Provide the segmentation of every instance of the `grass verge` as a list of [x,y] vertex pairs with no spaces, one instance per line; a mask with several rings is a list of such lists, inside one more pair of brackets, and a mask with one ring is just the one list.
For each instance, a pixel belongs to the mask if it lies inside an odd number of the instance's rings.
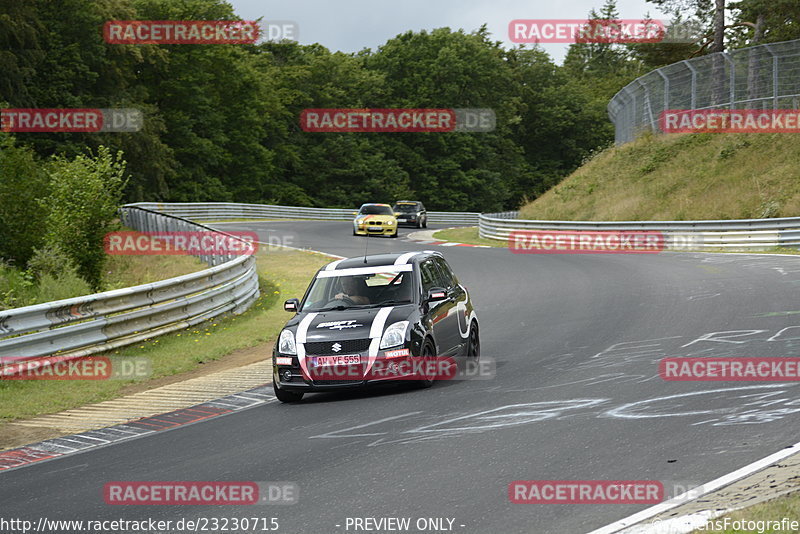
[[604,150],[536,200],[522,207],[520,218],[554,220],[688,220],[787,217],[800,215],[800,183],[798,179],[800,155],[800,137],[789,134],[752,133],[742,134],[701,133],[697,134],[646,135],[633,142]]
[[146,380],[68,381],[0,381],[0,434],[4,423],[112,399],[129,393],[132,386],[147,390],[147,382],[155,382],[161,378],[186,373],[196,369],[205,363],[221,359],[236,350],[255,346],[275,339],[288,317],[280,302],[291,297],[301,297],[311,277],[319,267],[330,261],[327,257],[317,254],[295,251],[259,253],[257,260],[262,295],[253,306],[242,315],[225,317],[202,323],[191,328],[162,336],[108,353],[116,357],[148,357],[152,363],[153,375]]
[[[743,509],[710,521],[707,525],[712,528],[694,530],[692,534],[732,534],[760,532],[774,534],[782,534],[797,533],[798,529],[785,529],[761,528],[769,526],[769,522],[779,522],[784,518],[800,522],[800,493],[793,493],[754,506]],[[753,522],[754,528],[750,528],[747,523],[741,524],[745,529],[733,529],[734,521]],[[725,528],[725,518],[729,518],[729,528]],[[713,528],[718,526],[722,528],[717,529]]]

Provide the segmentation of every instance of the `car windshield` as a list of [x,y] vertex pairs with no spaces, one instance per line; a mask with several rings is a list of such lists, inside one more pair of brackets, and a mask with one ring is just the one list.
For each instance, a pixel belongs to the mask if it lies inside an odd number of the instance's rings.
[[393,208],[395,212],[410,213],[415,213],[417,210],[417,204],[407,204],[396,204]]
[[365,205],[360,208],[359,215],[393,215],[392,209],[387,205]]
[[301,312],[315,312],[386,306],[411,302],[412,292],[411,271],[398,268],[394,266],[386,266],[365,274],[358,269],[356,274],[347,274],[347,270],[343,270],[340,275],[337,271],[321,271],[311,284],[302,308]]

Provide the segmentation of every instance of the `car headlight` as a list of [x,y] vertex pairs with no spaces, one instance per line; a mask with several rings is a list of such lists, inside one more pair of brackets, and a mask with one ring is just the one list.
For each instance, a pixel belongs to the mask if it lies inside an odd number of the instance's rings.
[[394,225],[395,221],[389,220],[391,221],[387,221],[387,225],[390,226]]
[[387,328],[383,334],[379,348],[384,349],[404,344],[406,332],[409,322],[407,321],[400,321],[395,323],[394,323]]
[[278,351],[283,354],[296,355],[297,353],[294,334],[291,330],[285,329],[281,332],[279,339]]

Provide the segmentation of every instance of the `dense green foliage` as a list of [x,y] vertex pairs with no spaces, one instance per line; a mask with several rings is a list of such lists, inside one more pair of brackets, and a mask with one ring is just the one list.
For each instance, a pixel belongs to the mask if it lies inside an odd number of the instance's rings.
[[125,163],[119,153],[113,158],[107,147],[101,147],[96,157],[80,155],[72,160],[56,156],[48,165],[50,180],[50,195],[40,202],[47,209],[45,244],[55,250],[60,250],[77,266],[78,274],[94,288],[99,288],[105,254],[103,245],[104,237],[112,229],[125,184]]
[[[539,47],[504,49],[483,27],[471,33],[446,28],[400,34],[377,49],[351,54],[329,51],[322,46],[270,41],[255,45],[111,45],[104,42],[101,27],[106,20],[237,19],[234,9],[223,0],[0,0],[0,99],[13,107],[139,107],[146,115],[144,130],[136,133],[74,134],[19,134],[17,140],[45,158],[57,153],[72,157],[103,145],[124,153],[132,177],[125,191],[126,201],[231,201],[350,207],[366,201],[391,201],[399,197],[418,197],[433,209],[490,211],[518,206],[523,200],[536,197],[580,165],[588,155],[611,142],[612,130],[605,107],[609,98],[625,84],[652,68],[702,52],[702,44],[625,45],[580,43],[571,46],[563,66],[557,66]],[[419,133],[385,134],[304,133],[298,126],[301,110],[313,107],[478,107],[495,109],[499,126],[493,133]],[[739,24],[763,17],[762,41],[793,37],[796,32],[797,4],[788,0],[742,0],[732,5],[731,43],[741,47],[750,43],[753,28]],[[709,0],[649,0],[671,13],[710,27],[713,2]],[[589,17],[618,18],[615,0],[608,1]]]
[[[350,54],[330,51],[319,45],[300,45],[289,41],[244,45],[111,45],[104,42],[101,29],[106,20],[237,19],[232,7],[222,0],[28,0],[0,0],[0,98],[13,107],[137,107],[145,112],[145,129],[136,133],[70,134],[17,134],[17,140],[44,158],[57,153],[72,157],[101,145],[123,151],[131,177],[124,200],[261,202],[349,208],[365,201],[391,201],[399,197],[420,198],[432,209],[488,211],[514,207],[535,196],[576,168],[589,153],[611,140],[610,124],[599,102],[639,71],[616,74],[600,98],[593,94],[566,69],[558,66],[538,48],[505,49],[482,28],[470,33],[446,28],[401,34],[376,49]],[[493,108],[499,127],[492,133],[403,133],[391,134],[305,133],[299,127],[299,113],[309,107],[400,107]]]
[[37,161],[34,153],[29,148],[16,146],[13,138],[0,133],[0,258],[13,261],[18,265],[25,266],[34,254],[34,249],[43,243],[42,229],[47,210],[36,201],[47,189],[48,178],[41,164]]

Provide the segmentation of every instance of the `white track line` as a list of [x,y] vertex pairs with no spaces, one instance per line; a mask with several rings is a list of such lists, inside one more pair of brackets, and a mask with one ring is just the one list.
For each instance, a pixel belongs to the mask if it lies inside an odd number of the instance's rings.
[[587,534],[612,534],[662,513],[697,499],[767,467],[780,460],[797,453],[800,448],[800,442],[777,452],[721,477],[713,480],[664,502],[658,504],[632,515],[608,525],[590,532]]

